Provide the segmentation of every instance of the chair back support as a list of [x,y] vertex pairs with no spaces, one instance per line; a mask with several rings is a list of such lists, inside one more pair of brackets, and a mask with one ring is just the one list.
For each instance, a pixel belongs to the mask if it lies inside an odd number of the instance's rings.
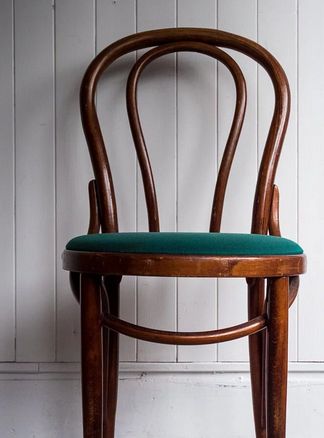
[[260,45],[248,39],[229,33],[212,29],[176,28],[148,31],[128,36],[112,44],[99,53],[89,66],[83,78],[80,93],[80,102],[82,122],[89,149],[96,182],[97,195],[99,204],[101,228],[103,232],[118,232],[117,210],[112,176],[103,138],[96,111],[95,100],[96,87],[101,76],[116,59],[132,51],[153,47],[137,60],[130,72],[127,83],[127,108],[130,125],[143,180],[148,214],[149,231],[159,231],[159,221],[158,206],[150,162],[139,118],[137,103],[137,84],[143,70],[152,61],[164,55],[181,51],[198,52],[209,56],[223,63],[233,76],[236,90],[236,104],[231,127],[218,174],[215,190],[210,223],[210,231],[216,232],[220,231],[222,212],[227,182],[244,119],[246,104],[246,89],[244,77],[238,65],[222,48],[233,49],[250,57],[262,65],[269,75],[273,84],[275,97],[274,111],[259,170],[254,200],[251,233],[266,234],[268,231],[274,179],[289,117],[290,105],[290,95],[288,82],[285,73],[276,59]]

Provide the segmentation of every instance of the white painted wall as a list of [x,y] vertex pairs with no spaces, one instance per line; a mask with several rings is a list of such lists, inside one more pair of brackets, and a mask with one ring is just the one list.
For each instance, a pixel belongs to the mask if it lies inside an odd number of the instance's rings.
[[[292,369],[288,437],[319,437],[324,424],[320,401],[323,397],[324,343],[323,295],[321,289],[324,231],[324,211],[322,199],[324,152],[323,146],[324,63],[321,58],[324,6],[321,0],[194,0],[2,0],[0,12],[0,197],[1,201],[0,230],[3,249],[1,256],[0,366],[0,437],[63,437],[80,436],[80,411],[79,388],[74,372],[79,360],[79,313],[68,287],[67,274],[61,270],[61,253],[68,238],[86,232],[88,217],[87,183],[91,176],[91,168],[79,118],[78,89],[84,69],[95,54],[108,44],[127,34],[154,28],[189,26],[218,28],[240,34],[260,42],[278,58],[288,75],[292,93],[292,112],[277,179],[281,194],[281,218],[283,235],[300,241],[309,258],[309,272],[302,280],[300,296],[291,312],[290,333],[290,357]],[[155,173],[163,230],[207,230],[214,184],[233,109],[234,95],[233,84],[222,67],[200,55],[181,54],[166,57],[147,69],[141,83],[139,99],[144,130]],[[161,346],[122,338],[121,356],[128,378],[121,377],[118,437],[214,437],[215,411],[221,412],[218,435],[224,437],[252,437],[249,390],[237,380],[239,375],[246,382],[247,341],[243,340],[217,346],[193,347]],[[127,278],[123,283],[121,308],[124,319],[171,330],[203,330],[224,326],[244,320],[246,316],[245,281]],[[143,192],[126,117],[124,87],[127,71],[135,57],[130,55],[115,66],[100,87],[97,101],[115,179],[121,230],[144,230],[147,226]],[[248,81],[248,111],[225,204],[223,230],[249,231],[255,180],[273,100],[271,88],[261,68],[235,54]],[[205,433],[190,410],[208,398],[201,415],[209,418]],[[238,422],[226,426],[227,402],[233,402]],[[192,423],[184,423],[182,407],[184,400]],[[174,423],[168,430],[159,409]],[[143,403],[141,411],[132,409],[136,402]],[[137,377],[141,369],[148,373],[148,378]],[[62,406],[70,406],[68,418]],[[309,430],[303,430],[303,415]],[[221,371],[226,375],[208,375]],[[188,185],[189,175],[195,182]],[[230,373],[238,372],[233,381]],[[177,396],[173,403],[171,393]]]

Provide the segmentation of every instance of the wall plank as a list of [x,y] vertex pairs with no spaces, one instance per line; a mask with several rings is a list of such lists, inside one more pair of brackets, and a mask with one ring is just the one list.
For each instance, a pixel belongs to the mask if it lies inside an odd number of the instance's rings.
[[54,176],[54,149],[53,112],[54,104],[53,10],[51,1],[32,0],[28,2],[17,0],[15,6],[16,106],[16,211],[17,306],[17,361],[50,361],[55,359],[55,287],[54,274],[55,255]]
[[[297,4],[297,0],[290,0],[283,2],[279,0],[272,1],[271,4],[265,0],[259,0],[258,7],[258,42],[271,52],[283,66],[289,81],[292,99],[290,120],[277,174],[276,181],[280,191],[280,218],[282,235],[297,241],[297,121]],[[260,67],[258,78],[258,142],[259,150],[258,157],[260,161],[271,119],[274,102],[272,84],[267,74]],[[296,303],[290,312],[289,341],[289,350],[290,360],[297,361],[297,307]],[[275,26],[277,32],[272,32]]]
[[[120,231],[136,231],[136,168],[135,151],[129,128],[126,109],[125,91],[128,73],[135,59],[135,54],[129,54],[111,66],[107,75],[99,85],[98,97],[97,101],[99,116],[102,123],[103,134],[105,139],[113,176],[117,201],[119,224]],[[97,1],[97,50],[99,51],[112,42],[136,31],[136,2],[129,0],[121,2],[109,2],[102,0]],[[121,317],[130,322],[136,322],[136,282],[134,277],[124,277],[121,284]],[[126,361],[134,361],[136,357],[136,341],[130,338],[121,336],[120,359]],[[118,25],[107,25],[107,23],[118,23]]]
[[89,156],[81,125],[79,106],[79,89],[82,77],[86,67],[94,55],[95,47],[94,8],[93,2],[86,0],[70,0],[66,1],[58,1],[56,5],[55,33],[56,63],[56,180],[57,259],[57,361],[78,361],[80,357],[80,343],[79,306],[76,302],[70,290],[68,279],[68,273],[62,270],[61,254],[68,240],[73,237],[87,232],[89,214],[87,185],[92,176]]
[[[178,103],[177,107],[178,127],[178,231],[208,231],[217,171],[217,151],[216,136],[217,128],[216,105],[216,64],[214,60],[199,54],[179,53],[178,58]],[[212,279],[192,279],[178,278],[178,326],[180,331],[210,330],[215,329],[217,322],[216,280]],[[178,27],[187,26],[216,28],[216,0],[209,0],[204,4],[204,8],[196,1],[178,0]],[[178,348],[178,361],[214,361],[216,357],[216,348],[213,344],[206,346],[187,346]]]
[[[248,100],[247,109],[245,120],[233,165],[225,198],[222,231],[237,232],[250,232],[253,202],[256,178],[257,160],[257,70],[256,63],[243,55],[233,53],[233,57],[237,60],[246,79]],[[219,0],[218,7],[218,28],[225,30],[257,40],[257,0],[250,0],[244,3],[244,8],[239,0]],[[225,327],[246,320],[247,316],[246,293],[245,279],[219,279],[218,316],[219,327]],[[219,144],[218,151],[220,158],[227,139],[235,102],[235,90],[232,79],[222,66],[219,66],[219,72],[218,83],[219,87],[218,96],[218,138]],[[219,345],[219,361],[241,361],[247,359],[247,340],[244,339]]]
[[[175,58],[173,54],[157,60],[144,71],[138,97],[141,119],[155,179],[160,216],[161,231],[176,231],[176,137]],[[138,278],[138,323],[142,325],[171,330],[176,330],[176,280],[172,278]],[[175,0],[169,0],[162,2],[155,0],[138,0],[137,15],[138,22],[137,30],[142,31],[156,28],[175,27]],[[138,341],[138,361],[160,361],[164,362],[175,361],[176,357],[176,348],[172,346],[160,345]],[[138,193],[138,230],[147,230],[147,216],[140,172],[139,176]]]
[[324,295],[322,289],[322,280],[324,253],[324,232],[323,177],[324,153],[323,147],[324,129],[323,119],[324,97],[324,64],[321,57],[324,34],[323,20],[324,10],[324,3],[318,0],[305,1],[299,0],[299,78],[298,82],[299,94],[298,122],[299,126],[299,239],[308,257],[309,266],[308,272],[302,279],[299,306],[299,361],[324,361],[323,322]]
[[13,9],[11,0],[5,0],[2,4],[0,18],[0,40],[2,44],[0,52],[0,128],[1,135],[0,144],[1,155],[0,168],[0,194],[1,204],[0,227],[0,238],[3,250],[0,257],[1,273],[1,296],[0,319],[0,361],[12,361],[15,357],[15,263],[14,249],[15,247],[14,212],[14,92],[14,79],[13,74],[14,62],[13,49],[14,45],[13,38]]
[[[131,33],[158,27],[187,26],[217,27],[257,40],[277,56],[287,73],[292,90],[292,109],[290,123],[277,178],[281,193],[281,222],[283,235],[299,240],[309,256],[309,273],[302,279],[299,307],[295,305],[290,315],[290,360],[324,361],[321,309],[323,299],[319,287],[321,283],[323,214],[320,190],[314,189],[322,185],[322,110],[324,102],[323,67],[318,54],[321,50],[323,4],[318,0],[288,0],[284,2],[259,0],[206,0],[203,5],[192,0],[169,0],[165,1],[45,0],[15,1],[3,0],[0,19],[1,62],[0,81],[0,112],[1,148],[0,197],[3,212],[0,216],[1,239],[6,251],[2,257],[2,305],[0,311],[0,361],[79,361],[79,310],[70,291],[67,274],[61,270],[61,253],[69,237],[86,232],[88,220],[87,184],[92,172],[79,117],[78,98],[79,85],[85,68],[96,52],[117,39]],[[161,229],[185,231],[207,230],[216,173],[228,133],[234,104],[233,84],[225,69],[198,55],[180,54],[177,61],[173,54],[148,68],[140,84],[139,101],[144,130],[155,174],[161,217]],[[173,330],[199,330],[230,325],[246,319],[246,286],[244,281],[171,279],[124,278],[122,286],[121,316],[131,322]],[[121,231],[147,230],[147,221],[141,178],[137,166],[125,108],[125,77],[137,55],[133,54],[115,64],[99,86],[98,107],[115,181]],[[273,100],[271,87],[253,61],[244,60],[242,64],[248,83],[248,111],[226,198],[222,231],[249,231],[257,165],[260,160]],[[125,361],[165,362],[240,361],[247,360],[247,340],[220,345],[218,351],[214,346],[177,348],[143,343],[122,337],[120,358]],[[15,311],[16,315],[17,352],[15,357]],[[240,62],[245,57],[234,55]]]

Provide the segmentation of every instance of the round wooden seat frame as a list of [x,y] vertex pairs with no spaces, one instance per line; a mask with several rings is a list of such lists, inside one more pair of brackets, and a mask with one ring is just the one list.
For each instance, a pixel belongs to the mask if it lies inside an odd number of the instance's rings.
[[[71,288],[81,306],[83,428],[85,438],[114,438],[118,377],[118,333],[146,341],[180,345],[198,345],[223,342],[249,335],[250,366],[256,438],[285,438],[288,347],[288,309],[298,294],[299,276],[306,271],[306,256],[301,255],[234,256],[114,253],[65,250],[63,254],[63,269],[70,271]],[[129,75],[126,92],[128,116],[143,180],[150,232],[160,232],[158,206],[151,166],[142,131],[137,106],[137,86],[141,73],[149,63],[161,56],[180,51],[191,51],[207,55],[223,63],[233,76],[237,96],[233,119],[217,179],[211,213],[210,232],[220,232],[223,206],[227,182],[244,119],[246,104],[246,86],[242,72],[232,57],[219,48],[233,49],[250,57],[262,65],[269,75],[273,84],[275,96],[274,111],[259,170],[254,202],[251,233],[280,236],[279,217],[279,192],[274,180],[289,117],[290,103],[289,85],[285,73],[275,58],[265,49],[251,40],[219,30],[187,28],[148,31],[126,37],[105,48],[92,62],[86,72],[81,86],[80,103],[83,126],[88,145],[95,177],[89,184],[90,218],[88,233],[118,232],[117,209],[111,172],[95,106],[96,87],[101,76],[116,59],[132,51],[153,47],[136,61]],[[119,319],[119,284],[124,275],[191,277],[245,277],[248,285],[248,321],[232,327],[202,332],[171,332],[138,326]]]

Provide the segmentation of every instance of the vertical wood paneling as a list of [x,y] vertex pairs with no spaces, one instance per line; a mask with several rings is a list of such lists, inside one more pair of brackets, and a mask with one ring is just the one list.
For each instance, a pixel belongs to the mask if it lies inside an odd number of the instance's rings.
[[[292,98],[290,119],[276,178],[276,183],[279,187],[280,193],[280,219],[282,236],[297,240],[297,4],[296,0],[288,0],[284,2],[277,0],[270,2],[263,0],[259,0],[258,9],[258,33],[259,43],[267,49],[276,57],[283,67],[289,80]],[[273,88],[269,76],[260,67],[258,81],[258,132],[259,160],[261,160],[263,149],[270,124],[274,102]],[[297,360],[297,304],[290,310],[289,343],[289,354],[290,360]],[[276,32],[272,32],[275,27]]]
[[[161,231],[176,231],[176,125],[175,74],[175,55],[169,55],[153,63],[144,73],[139,88],[139,106],[143,129],[154,173],[159,207]],[[138,278],[138,323],[142,325],[171,330],[176,330],[176,280],[172,278]],[[138,16],[138,31],[167,27],[174,27],[176,23],[175,14],[175,0],[169,0],[162,2],[155,0],[138,0],[137,12]],[[160,345],[138,341],[138,361],[174,361],[176,357],[176,348],[172,346]],[[138,230],[148,230],[147,216],[140,173],[139,174],[138,195]]]
[[0,165],[0,195],[1,203],[0,226],[0,238],[3,250],[0,257],[1,271],[1,296],[0,319],[0,361],[12,361],[15,357],[15,314],[14,310],[15,300],[14,248],[15,244],[14,227],[14,108],[13,89],[14,85],[13,66],[14,58],[13,53],[13,12],[11,0],[6,0],[1,4],[0,25],[0,40],[2,46],[0,52],[0,130],[1,134],[0,143],[1,158]]
[[[178,231],[208,231],[217,171],[216,116],[216,64],[214,60],[199,54],[179,53],[178,58],[178,168]],[[178,278],[178,326],[180,331],[210,330],[215,329],[217,304],[216,299],[216,281],[212,279],[194,279]],[[184,26],[216,28],[216,0],[205,1],[203,9],[200,3],[195,1],[179,0],[178,5],[178,27]],[[214,345],[193,347],[195,346],[178,347],[178,361],[214,361],[216,356],[216,349]]]
[[15,0],[16,115],[16,215],[17,302],[17,361],[52,361],[55,356],[54,290],[55,286],[54,275],[55,254],[54,219],[54,134],[53,126],[54,109],[53,26],[53,12],[52,1],[34,0],[29,1]]
[[76,361],[80,360],[79,345],[79,307],[70,290],[67,272],[62,271],[61,255],[67,241],[73,236],[86,233],[88,224],[89,212],[87,190],[88,181],[92,178],[92,172],[90,168],[90,160],[81,125],[79,106],[79,89],[83,73],[88,64],[94,55],[95,38],[94,19],[94,2],[87,0],[72,0],[64,1],[58,0],[56,4],[55,21],[56,77],[56,178],[57,273],[57,361]]
[[[225,199],[223,221],[221,230],[235,232],[250,232],[253,200],[256,180],[257,158],[257,70],[256,63],[243,55],[233,53],[233,57],[238,61],[247,82],[247,92],[248,100],[246,116],[231,173]],[[244,2],[244,8],[240,0],[218,0],[218,28],[257,40],[257,0],[251,0]],[[241,279],[236,280],[220,279],[218,283],[219,290],[218,301],[218,317],[219,327],[225,327],[246,319],[247,313],[246,282]],[[227,139],[235,102],[235,90],[233,82],[225,68],[219,65],[218,118],[218,144],[219,156],[221,157]],[[247,338],[229,343],[219,344],[219,361],[241,361],[247,359]]]
[[[130,54],[115,63],[109,70],[106,77],[99,83],[98,100],[97,98],[99,117],[101,122],[109,159],[113,175],[117,201],[119,224],[120,231],[136,231],[136,168],[135,151],[129,128],[126,109],[126,102],[125,98],[126,82],[129,70],[135,60],[135,54]],[[136,2],[132,0],[114,2],[102,0],[97,0],[97,50],[99,51],[112,42],[136,31]],[[121,317],[130,322],[136,322],[136,288],[135,277],[124,277],[121,286]],[[134,361],[136,357],[136,341],[130,338],[121,336],[120,359],[126,361]]]
[[[80,122],[78,103],[79,86],[84,70],[97,51],[126,34],[159,27],[188,26],[219,28],[257,40],[278,58],[287,73],[292,93],[292,113],[277,178],[281,194],[281,228],[284,236],[299,240],[309,258],[309,273],[302,278],[299,308],[295,305],[290,314],[290,360],[324,361],[321,310],[324,304],[320,288],[324,215],[321,196],[323,155],[321,141],[323,135],[324,69],[320,58],[324,9],[322,1],[208,0],[201,2],[190,0],[130,0],[118,1],[92,0],[14,0],[3,0],[0,17],[0,112],[1,150],[0,195],[2,210],[0,225],[3,246],[0,321],[0,361],[15,360],[15,299],[16,303],[17,361],[79,361],[79,309],[70,292],[67,273],[61,271],[61,253],[67,240],[74,235],[86,233],[88,218],[87,184],[92,175],[89,157]],[[156,180],[162,231],[171,230],[188,231],[207,230],[216,173],[227,137],[234,105],[234,86],[226,70],[200,55],[180,54],[178,60],[172,55],[158,61],[144,73],[139,90],[140,114]],[[218,293],[214,280],[138,278],[138,298],[135,278],[123,278],[121,301],[121,316],[131,322],[173,330],[200,330],[226,326],[246,319],[246,286],[243,280],[218,280]],[[99,86],[98,107],[115,182],[121,231],[147,230],[146,210],[140,174],[137,168],[125,107],[125,84],[128,71],[135,58],[134,53],[117,63]],[[248,82],[248,111],[226,196],[222,231],[250,231],[257,164],[260,160],[273,102],[273,93],[261,67],[258,73],[255,62],[235,53]],[[154,362],[179,361],[214,361],[216,347],[180,347],[177,355],[174,347],[139,342],[121,337],[121,360]],[[247,341],[219,345],[218,361],[247,360]],[[58,294],[55,299],[55,271]]]
[[299,128],[299,239],[308,257],[308,273],[302,277],[299,306],[299,361],[324,361],[323,322],[324,296],[322,288],[322,283],[324,252],[324,220],[323,187],[324,152],[323,146],[324,130],[323,116],[324,100],[324,64],[322,55],[324,35],[323,17],[324,13],[324,2],[317,0],[306,1],[299,0],[299,116],[298,120]]

